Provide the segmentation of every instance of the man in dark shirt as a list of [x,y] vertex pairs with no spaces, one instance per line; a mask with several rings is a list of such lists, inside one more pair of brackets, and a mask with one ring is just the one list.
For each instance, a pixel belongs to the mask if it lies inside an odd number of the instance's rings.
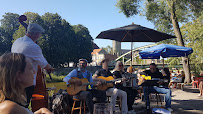
[[[111,98],[110,102],[112,106],[112,111],[115,112],[115,107],[117,95],[120,99],[121,97],[122,102],[121,100],[122,104],[122,114],[126,114],[128,113],[127,100],[127,93],[125,91],[112,87],[114,88],[108,88],[106,91],[107,96],[111,96]],[[100,76],[106,77],[113,76],[113,74],[109,71],[108,66],[108,62],[109,60],[104,58],[104,59],[101,60],[102,69],[97,70],[93,76],[93,80],[96,81],[106,82],[105,81],[105,80],[97,78]]]
[[[146,86],[142,89],[144,89],[144,96],[146,104],[146,107],[148,111],[150,108],[150,106],[149,93],[157,92],[159,93],[166,94],[165,97],[166,105],[165,103],[165,108],[171,112],[172,111],[174,111],[171,108],[171,91],[168,87],[164,87],[150,86]],[[147,70],[143,72],[148,76],[151,76],[151,78],[158,78],[163,79],[163,77],[162,72],[161,74],[154,63],[151,63],[150,66],[150,70]],[[164,83],[160,81],[159,81],[159,83]]]

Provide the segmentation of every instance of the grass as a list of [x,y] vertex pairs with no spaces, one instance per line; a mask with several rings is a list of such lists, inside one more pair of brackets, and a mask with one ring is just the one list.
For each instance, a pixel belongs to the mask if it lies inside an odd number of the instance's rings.
[[52,81],[50,78],[48,74],[46,74],[46,82],[48,83],[59,82],[63,82],[63,78],[67,75],[60,75],[58,76],[52,73],[51,72]]

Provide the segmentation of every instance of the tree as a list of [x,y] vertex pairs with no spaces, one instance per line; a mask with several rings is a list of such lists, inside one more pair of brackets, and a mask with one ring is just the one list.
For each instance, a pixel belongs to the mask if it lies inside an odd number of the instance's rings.
[[1,24],[0,30],[1,40],[2,46],[1,44],[2,49],[1,47],[1,51],[0,55],[1,54],[7,51],[10,51],[12,45],[11,41],[13,40],[13,36],[14,32],[18,29],[19,24],[18,19],[19,15],[14,13],[5,13],[5,15],[3,15],[3,19],[0,20]]
[[185,39],[187,43],[188,41],[187,46],[192,48],[193,49],[193,53],[190,56],[190,63],[192,64],[192,68],[191,68],[196,74],[200,74],[198,73],[203,70],[203,52],[202,48],[203,42],[203,22],[202,24],[203,17],[203,13],[196,19],[192,21],[194,22],[190,22],[186,24],[184,24],[181,28],[181,32],[182,30],[183,35],[185,38]]
[[93,40],[90,34],[89,35],[89,31],[88,28],[84,27],[85,26],[78,24],[80,25],[75,25],[74,24],[73,29],[75,32],[76,36],[77,52],[76,50],[77,54],[77,58],[78,56],[77,60],[81,58],[84,58],[87,59],[90,63],[92,59],[91,57],[91,53],[93,50],[92,44],[92,40]]
[[58,67],[66,62],[70,62],[71,61],[76,62],[75,57],[75,51],[77,51],[75,44],[76,44],[75,35],[75,34],[72,28],[68,22],[61,18],[62,17],[57,14],[48,13],[44,13],[46,14],[42,15],[43,24],[42,25],[45,30],[45,32],[41,39],[39,40],[39,44],[42,48],[44,54],[47,59],[47,61],[53,65],[53,66]]
[[113,48],[112,47],[108,45],[107,47],[103,47],[103,48],[107,53],[112,54],[113,54]]
[[[147,19],[148,20],[154,23],[154,24],[157,29],[158,30],[163,32],[172,33],[172,29],[173,30],[177,38],[177,42],[179,46],[184,46],[183,38],[180,30],[179,23],[189,22],[187,21],[192,18],[189,17],[192,17],[194,18],[199,16],[198,8],[201,12],[202,7],[201,7],[203,3],[202,2],[201,0],[153,0],[145,0],[145,6],[144,11],[139,11],[138,8],[141,7],[142,2],[139,0],[119,0],[117,3],[117,7],[119,7],[121,11],[122,12],[128,17],[130,17],[139,13],[143,14]],[[185,82],[189,83],[191,78],[190,77],[190,72],[189,61],[188,57],[184,57],[182,58],[183,68],[184,70],[186,75]]]

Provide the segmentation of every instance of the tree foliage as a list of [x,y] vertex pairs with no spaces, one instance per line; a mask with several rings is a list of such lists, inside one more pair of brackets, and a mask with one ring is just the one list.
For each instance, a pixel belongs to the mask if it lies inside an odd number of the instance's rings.
[[107,47],[103,47],[102,49],[104,49],[107,53],[112,54],[113,54],[113,48],[112,47],[108,45]]
[[1,24],[0,29],[0,41],[1,41],[0,45],[1,43],[0,47],[1,51],[0,49],[0,54],[2,54],[7,51],[11,51],[10,50],[12,43],[11,41],[13,40],[13,35],[16,30],[17,30],[19,25],[18,20],[19,15],[14,13],[5,13],[5,15],[3,15],[3,19],[0,20]]
[[[62,17],[56,13],[55,14],[51,13],[45,13],[45,14],[41,16],[37,13],[29,12],[27,12],[23,14],[27,16],[27,20],[26,22],[27,24],[32,23],[36,23],[40,25],[45,29],[45,33],[42,34],[42,35],[37,42],[39,46],[40,46],[45,57],[49,63],[55,67],[59,67],[65,63],[72,62],[78,62],[79,57],[80,58],[85,58],[89,61],[91,61],[92,44],[92,37],[91,37],[87,28],[81,25],[78,25],[72,26],[64,19],[62,19]],[[1,49],[0,54],[4,53],[5,51],[6,50],[10,51],[11,45],[8,46],[10,48],[4,49],[3,50],[5,44],[6,45],[4,36],[9,35],[11,36],[5,38],[11,38],[7,41],[11,44],[18,38],[19,38],[25,35],[26,31],[26,29],[21,25],[19,25],[18,20],[19,15],[17,14],[7,13],[5,14],[7,15],[2,17],[6,17],[1,20],[1,22],[5,22],[0,26],[0,43]],[[7,29],[12,25],[14,29]],[[14,28],[14,26],[15,21],[17,23]],[[7,30],[8,31],[13,31],[8,34]],[[14,22],[11,21],[13,20]]]
[[[196,19],[197,18],[202,14],[203,2],[202,0],[145,0],[145,3],[143,7],[143,11],[135,12],[139,7],[139,4],[144,2],[133,0],[135,1],[129,0],[118,0],[117,5],[124,14],[128,17],[139,14],[146,16],[147,20],[152,21],[150,22],[154,23],[156,29],[160,31],[176,35],[177,42],[179,46],[184,46],[184,43],[182,35],[180,30],[179,23],[183,24],[188,22],[192,19]],[[185,82],[190,82],[190,67],[188,63],[189,62],[188,57],[184,57],[182,58],[183,68],[185,72],[186,76]],[[132,5],[136,6],[132,9],[131,7]],[[132,10],[126,12],[125,10]],[[171,42],[175,43],[175,40]],[[170,42],[169,40],[166,42]],[[125,4],[128,3],[130,4]],[[131,13],[134,12],[136,13]]]
[[200,73],[198,72],[203,70],[203,51],[202,47],[203,43],[203,14],[201,15],[195,20],[192,21],[194,22],[190,22],[188,23],[183,25],[181,28],[183,35],[184,36],[187,43],[187,46],[192,48],[193,49],[193,53],[190,56],[190,61],[192,65],[193,63],[192,70],[197,74],[198,74]]

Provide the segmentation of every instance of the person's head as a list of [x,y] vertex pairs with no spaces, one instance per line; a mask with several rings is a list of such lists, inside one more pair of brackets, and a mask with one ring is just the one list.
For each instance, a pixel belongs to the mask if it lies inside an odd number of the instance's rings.
[[170,76],[170,72],[168,68],[163,68],[162,71],[163,76]]
[[155,63],[151,63],[149,67],[150,67],[150,71],[153,73],[157,71],[157,67]]
[[44,29],[39,25],[34,23],[30,24],[29,24],[27,28],[27,33],[25,34],[29,37],[35,42],[38,40],[41,35],[41,33],[44,33]]
[[87,66],[88,61],[85,59],[79,59],[79,66],[82,71],[84,71]]
[[103,69],[108,69],[108,65],[109,59],[103,58],[100,63],[101,64]]
[[135,71],[132,66],[129,66],[127,69],[128,74],[129,73],[133,73]]
[[[23,54],[17,53],[5,53],[7,54],[3,54],[0,58],[0,103],[4,101],[6,97],[7,98],[13,100],[11,101],[16,101],[20,103],[25,103],[26,101],[26,99],[22,99],[25,94],[24,89],[29,86],[33,85],[33,81],[34,77],[33,78],[34,71],[31,63]],[[25,96],[24,98],[26,98]]]
[[121,61],[117,61],[114,69],[116,71],[124,71],[124,66],[122,62]]

